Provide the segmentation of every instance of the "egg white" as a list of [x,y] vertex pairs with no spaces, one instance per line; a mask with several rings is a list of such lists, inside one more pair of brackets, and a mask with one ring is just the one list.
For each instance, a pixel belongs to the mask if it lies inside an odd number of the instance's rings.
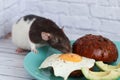
[[63,77],[65,79],[63,80],[67,80],[68,76],[74,71],[77,70],[81,70],[82,67],[86,67],[90,68],[94,66],[95,60],[93,59],[88,58],[84,57],[81,58],[83,59],[79,62],[72,62],[63,60],[58,57],[62,54],[54,54],[46,58],[40,66],[39,69],[43,68],[52,67],[54,71],[54,75],[57,76]]

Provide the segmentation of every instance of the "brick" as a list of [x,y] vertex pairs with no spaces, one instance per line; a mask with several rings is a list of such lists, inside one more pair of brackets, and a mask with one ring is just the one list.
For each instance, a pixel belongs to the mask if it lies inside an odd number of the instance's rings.
[[[25,4],[25,9],[23,13],[24,13],[24,15],[32,14],[39,15],[42,13],[43,13],[43,4],[42,3],[38,1],[39,2],[35,2],[38,0],[33,1],[29,0],[31,1],[26,1]],[[23,1],[24,1],[25,0],[23,0]]]
[[26,7],[26,1],[24,0],[19,0],[19,4],[18,2],[20,12],[24,13],[23,12],[25,11]]
[[84,4],[77,4],[73,3],[75,4],[70,4],[69,7],[69,11],[70,15],[74,15],[73,16],[75,15],[84,16],[89,16],[89,10],[88,5]]
[[66,28],[64,29],[67,35],[70,39],[71,40],[75,40],[87,34],[98,34],[98,32],[94,30],[90,29],[80,28],[68,27],[70,28]]
[[60,16],[60,23],[65,26],[77,28],[84,28],[88,29],[91,28],[91,22],[88,17],[83,16],[79,17],[81,16],[62,16],[64,15]]
[[0,12],[0,38],[3,37],[4,33],[4,17],[3,12]]
[[39,14],[43,11],[42,6],[40,2],[42,0],[21,0],[19,3],[20,6],[19,6],[22,13],[27,14],[25,15],[30,14]]
[[98,5],[105,6],[118,6],[118,1],[116,0],[97,0]]
[[[11,30],[12,29],[10,29],[13,23],[21,16],[23,16],[29,14],[34,14],[48,18],[52,20],[61,27],[64,26],[65,26],[65,33],[70,37],[68,38],[73,39],[73,37],[77,39],[79,37],[89,33],[96,34],[101,34],[111,38],[117,39],[119,39],[114,37],[114,33],[115,34],[120,36],[119,28],[120,24],[120,0],[0,0],[0,36],[1,36],[5,33]],[[112,35],[112,37],[109,36]]]
[[118,1],[119,0],[109,0],[109,5],[112,6],[119,6]]
[[4,13],[2,12],[0,12],[0,24],[3,24],[5,18],[4,17]]
[[32,7],[29,7],[27,5],[24,13],[30,14],[34,14],[39,15],[40,13],[41,12],[42,12],[42,8],[41,10],[37,7],[36,6]]
[[74,3],[79,3],[77,2],[82,3],[88,3],[91,4],[89,3],[94,4],[96,3],[96,0],[58,0],[61,1]]
[[91,23],[91,28],[97,31],[98,31],[101,24],[101,21],[100,20],[96,18],[90,17]]
[[59,20],[61,25],[65,26],[66,27],[71,27],[76,26],[75,22],[75,18],[71,16],[68,16],[60,15]]
[[4,10],[4,20],[5,18],[4,23],[5,30],[6,34],[9,30],[10,33],[11,29],[12,25],[13,25],[13,20],[18,14],[19,16],[19,12],[20,13],[18,9],[19,9],[17,4],[12,6],[8,9]]
[[4,10],[3,3],[4,0],[0,0],[0,12]]
[[[95,17],[106,18],[111,18],[111,14],[113,14],[113,12],[112,12],[110,7],[97,6],[92,6],[90,7],[91,11],[91,15]],[[109,11],[108,12],[108,10],[109,10]]]
[[111,32],[100,31],[99,35],[101,35],[113,41],[119,41],[120,39],[120,35],[119,34],[109,33]]
[[5,35],[4,32],[4,26],[0,24],[1,28],[0,26],[0,38],[4,36]]
[[4,6],[4,8],[8,8],[14,5],[15,3],[16,5],[18,0],[3,0]]
[[39,13],[44,11],[43,10],[42,3],[34,1],[26,1],[25,6],[27,11],[28,9],[29,11],[30,13],[30,11],[35,13],[35,12]]
[[40,0],[43,1],[60,1],[58,0]]
[[43,8],[44,12],[56,14],[68,14],[68,4],[59,2],[51,1],[47,1],[45,2],[44,0],[44,3]]
[[102,31],[112,33],[116,33],[120,34],[120,29],[119,31],[120,27],[120,21],[112,21],[106,20],[102,20],[101,27],[100,26],[100,31]]
[[32,3],[36,2],[43,1],[41,0],[24,0],[27,2],[34,2]]
[[103,6],[109,6],[109,0],[97,0],[97,4]]
[[119,12],[120,14],[120,8],[118,7],[111,7],[97,6],[91,6],[90,11],[91,9],[91,15],[95,17],[102,18],[106,19],[104,18],[109,19],[120,19],[119,15],[120,16]]
[[17,4],[12,6],[8,9],[5,9],[4,12],[4,18],[7,19],[13,18],[14,16],[19,14],[19,9]]

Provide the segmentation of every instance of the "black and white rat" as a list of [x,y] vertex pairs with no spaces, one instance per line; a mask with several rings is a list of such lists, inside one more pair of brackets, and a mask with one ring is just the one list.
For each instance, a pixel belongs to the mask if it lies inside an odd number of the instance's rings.
[[36,48],[43,46],[47,44],[48,44],[52,47],[58,50],[59,50],[64,53],[69,52],[71,52],[71,47],[70,42],[68,38],[65,34],[61,28],[60,29],[56,23],[49,19],[34,15],[27,15],[22,17],[13,25],[12,30],[12,40],[14,44],[18,47],[18,52],[23,49],[26,50],[30,50],[36,53],[38,52]]

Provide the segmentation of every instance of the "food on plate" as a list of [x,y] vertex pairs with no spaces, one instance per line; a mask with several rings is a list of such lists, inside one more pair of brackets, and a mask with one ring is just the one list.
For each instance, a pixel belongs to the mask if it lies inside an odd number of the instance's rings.
[[119,78],[119,76],[118,72],[114,71],[115,70],[111,71],[99,72],[95,72],[88,69],[90,68],[84,68],[86,67],[82,68],[81,70],[86,78],[90,80],[115,80]]
[[39,69],[43,68],[52,67],[54,71],[54,75],[57,76],[63,77],[65,79],[63,80],[67,80],[67,79],[70,74],[71,73],[76,70],[81,70],[82,67],[86,67],[90,68],[94,66],[95,60],[93,59],[88,58],[81,56],[80,56],[76,54],[70,53],[67,53],[63,54],[54,54],[46,58],[40,66]]
[[97,61],[96,64],[101,70],[105,71],[109,71],[113,70],[119,72],[120,75],[120,64],[119,64],[115,66],[116,65],[112,66],[114,65],[109,65],[104,63],[101,61]]
[[90,34],[86,35],[76,40],[73,44],[73,53],[80,54],[78,55],[84,56],[90,58],[92,58],[98,61],[101,61],[109,63],[116,61],[118,57],[118,51],[116,45],[110,40],[100,35],[95,35]]

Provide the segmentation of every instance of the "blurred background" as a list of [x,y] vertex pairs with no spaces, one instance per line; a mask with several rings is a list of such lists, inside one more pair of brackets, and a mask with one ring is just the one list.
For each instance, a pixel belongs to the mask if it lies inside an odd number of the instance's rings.
[[52,20],[61,27],[64,26],[64,31],[68,37],[72,40],[74,40],[86,34],[97,34],[102,35],[112,40],[116,40],[116,41],[120,40],[120,0],[0,0],[0,38],[1,38],[8,33],[11,32],[12,25],[22,16],[29,14],[34,14],[51,19]]

